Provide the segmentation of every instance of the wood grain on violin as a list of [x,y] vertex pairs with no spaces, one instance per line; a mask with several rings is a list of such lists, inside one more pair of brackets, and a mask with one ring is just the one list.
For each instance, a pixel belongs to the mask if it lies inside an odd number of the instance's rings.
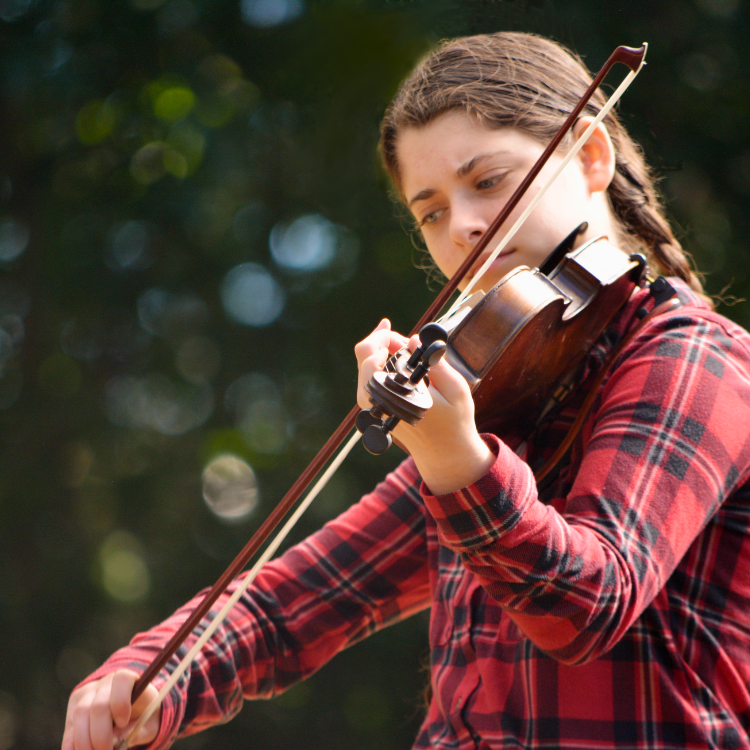
[[447,360],[469,381],[475,402],[477,423],[480,427],[491,422],[494,430],[518,432],[520,424],[532,422],[559,383],[578,366],[596,340],[630,296],[643,274],[645,262],[641,256],[630,258],[604,238],[597,238],[567,256],[548,277],[538,270],[521,267],[511,272],[478,302],[452,331],[449,321],[446,325],[450,333]]

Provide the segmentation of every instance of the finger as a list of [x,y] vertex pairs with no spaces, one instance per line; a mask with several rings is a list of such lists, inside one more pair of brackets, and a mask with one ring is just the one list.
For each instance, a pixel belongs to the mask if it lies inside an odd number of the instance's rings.
[[360,408],[366,409],[371,407],[370,398],[365,388],[369,382],[374,373],[382,371],[389,356],[389,352],[387,348],[382,348],[365,359],[360,363],[358,377],[357,402]]
[[119,670],[113,674],[112,678],[110,698],[110,708],[112,716],[116,725],[121,728],[126,726],[131,719],[131,715],[136,716],[142,712],[143,706],[140,711],[135,711],[135,706],[131,706],[131,698],[134,685],[138,678],[137,674],[128,670]]
[[72,721],[69,721],[66,717],[66,722],[62,739],[61,744],[61,750],[74,750],[74,737]]
[[431,368],[429,373],[431,388],[436,389],[439,394],[449,403],[453,405],[460,405],[472,400],[471,391],[467,382],[461,374],[456,370],[443,358],[441,361]]
[[360,364],[368,357],[381,349],[386,348],[390,353],[394,353],[403,347],[406,342],[406,338],[400,334],[391,330],[389,321],[385,318],[372,333],[356,345],[354,349],[356,358]]
[[95,689],[90,684],[83,689],[83,692],[73,711],[72,721],[73,725],[73,743],[75,750],[92,750],[90,731],[90,712],[91,702]]
[[390,339],[390,321],[383,319],[373,331],[364,339],[356,344],[354,348],[355,355],[359,363],[376,351],[387,346]]
[[[158,690],[150,683],[132,705],[130,712],[130,721],[120,727],[119,723],[113,730],[114,741],[117,745],[123,738],[127,738],[129,746],[146,745],[151,743],[157,736],[159,731],[161,718],[161,705],[158,705],[135,735],[129,736],[135,725],[141,721],[144,713],[148,710],[154,700],[158,695]],[[121,683],[117,690],[122,690],[125,694],[129,703],[132,692],[132,686],[138,678],[137,674],[126,671]],[[116,688],[113,684],[113,694]]]
[[[159,708],[151,715],[135,736],[129,739],[129,744],[133,746],[136,745],[146,745],[152,743],[157,736],[159,731],[161,713]],[[119,740],[119,735],[127,736],[136,722],[134,722],[124,729],[117,732]]]
[[61,746],[61,750],[74,750],[75,746],[75,712],[81,696],[81,689],[72,692],[67,708],[65,726]]
[[149,684],[133,705],[132,710],[133,714],[133,718],[140,717],[147,708],[158,695],[158,690],[153,684]]
[[408,338],[399,333],[394,331],[391,331],[390,339],[388,345],[389,352],[392,354],[400,350],[406,346],[408,342]]
[[113,718],[111,708],[111,691],[113,675],[109,675],[98,682],[98,688],[91,702],[89,713],[89,728],[91,747],[95,750],[112,750],[114,737],[113,728]]

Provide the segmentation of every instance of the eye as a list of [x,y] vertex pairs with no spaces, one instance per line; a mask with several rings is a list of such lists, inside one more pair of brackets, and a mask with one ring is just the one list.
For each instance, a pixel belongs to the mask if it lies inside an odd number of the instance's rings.
[[431,212],[426,215],[420,220],[419,225],[421,227],[428,225],[435,224],[446,210],[442,208]]
[[482,190],[487,190],[492,188],[496,186],[502,179],[506,175],[496,175],[481,180],[476,183],[477,189]]

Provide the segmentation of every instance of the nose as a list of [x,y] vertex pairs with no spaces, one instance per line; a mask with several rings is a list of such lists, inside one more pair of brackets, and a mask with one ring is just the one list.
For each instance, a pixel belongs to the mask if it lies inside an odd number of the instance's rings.
[[469,204],[455,203],[451,208],[449,234],[451,240],[465,251],[472,248],[485,232],[489,225],[485,217],[473,206]]

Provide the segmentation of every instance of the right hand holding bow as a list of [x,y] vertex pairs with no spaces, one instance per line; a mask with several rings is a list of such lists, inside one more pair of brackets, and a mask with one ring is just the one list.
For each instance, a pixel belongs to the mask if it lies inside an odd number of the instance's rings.
[[[131,696],[134,685],[139,675],[129,670],[119,670],[94,681],[86,684],[73,691],[69,701],[61,750],[111,750],[127,733],[158,693],[154,685],[149,685],[132,706]],[[130,744],[143,745],[151,743],[157,736],[160,724],[161,710],[157,710],[149,719]]]

